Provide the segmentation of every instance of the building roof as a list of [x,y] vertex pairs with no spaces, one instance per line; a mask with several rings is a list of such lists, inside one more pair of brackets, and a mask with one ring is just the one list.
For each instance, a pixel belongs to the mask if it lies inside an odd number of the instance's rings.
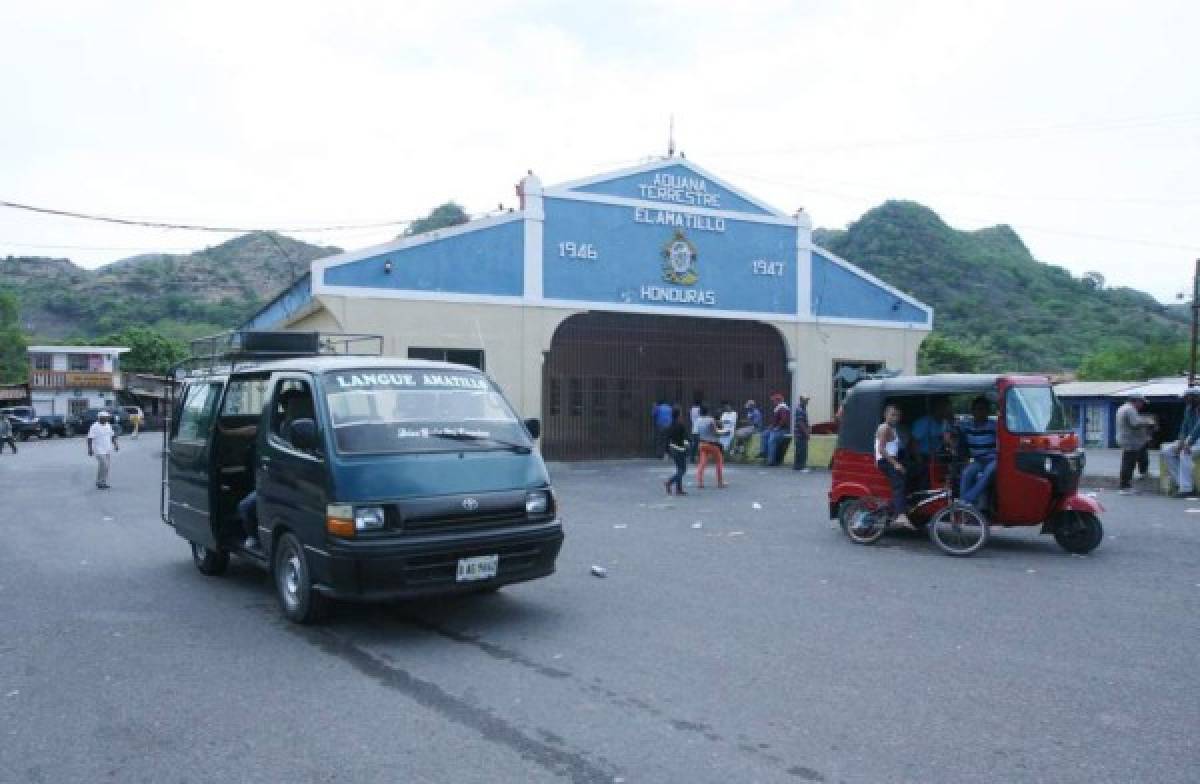
[[129,347],[109,346],[76,346],[54,345],[43,345],[39,346],[28,346],[27,353],[73,353],[96,354],[120,354],[130,351]]
[[1075,381],[1055,385],[1055,394],[1059,397],[1096,397],[1123,396],[1124,391],[1136,386],[1139,382],[1126,380],[1127,381]]
[[1184,391],[1188,388],[1187,377],[1156,379],[1124,389],[1123,396],[1141,395],[1147,398],[1163,397],[1174,398],[1182,398]]

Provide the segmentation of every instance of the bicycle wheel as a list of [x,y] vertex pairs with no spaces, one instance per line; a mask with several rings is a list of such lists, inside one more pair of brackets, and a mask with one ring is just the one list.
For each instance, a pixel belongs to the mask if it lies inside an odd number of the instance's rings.
[[848,502],[840,518],[843,529],[851,540],[859,544],[871,544],[880,539],[886,530],[891,515],[888,503],[870,497],[857,499]]
[[965,503],[955,502],[937,513],[929,523],[928,529],[931,540],[944,552],[950,555],[963,556],[974,554],[986,544],[989,533],[987,521],[975,508]]

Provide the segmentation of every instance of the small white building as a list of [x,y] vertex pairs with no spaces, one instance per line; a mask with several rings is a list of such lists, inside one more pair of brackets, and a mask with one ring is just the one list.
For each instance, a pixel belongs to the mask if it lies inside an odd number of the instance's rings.
[[64,346],[46,345],[28,347],[30,367],[30,392],[33,406],[38,416],[77,414],[89,408],[110,407],[116,405],[118,392],[122,387],[118,356],[129,351],[128,347],[100,346]]

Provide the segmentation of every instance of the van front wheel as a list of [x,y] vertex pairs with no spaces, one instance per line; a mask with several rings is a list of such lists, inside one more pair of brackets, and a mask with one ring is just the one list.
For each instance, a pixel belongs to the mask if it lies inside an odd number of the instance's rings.
[[207,576],[219,576],[225,572],[229,563],[229,556],[227,552],[212,549],[196,543],[191,543],[191,551],[194,564],[201,573]]
[[328,598],[313,590],[311,576],[302,545],[292,533],[285,533],[276,545],[273,563],[273,571],[277,594],[283,614],[291,621],[302,624],[317,623],[324,618],[328,609]]

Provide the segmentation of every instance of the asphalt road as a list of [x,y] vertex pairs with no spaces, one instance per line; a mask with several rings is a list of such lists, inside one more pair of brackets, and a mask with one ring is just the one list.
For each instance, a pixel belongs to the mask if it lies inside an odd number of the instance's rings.
[[[9,782],[807,782],[1195,782],[1200,765],[1200,511],[1200,504],[1100,491],[1109,538],[1091,557],[1072,557],[1030,531],[1001,531],[981,555],[961,560],[939,555],[924,537],[894,536],[873,547],[854,546],[824,518],[827,475],[742,467],[730,469],[732,487],[668,501],[661,488],[666,465],[636,462],[552,466],[569,535],[555,576],[488,596],[391,606],[344,606],[324,628],[300,628],[281,621],[267,576],[236,562],[227,576],[207,579],[194,570],[184,542],[157,519],[158,441],[145,435],[115,456],[111,491],[96,491],[81,440],[25,443],[18,456],[0,455],[0,781]],[[604,579],[590,575],[593,563],[609,569]]]

